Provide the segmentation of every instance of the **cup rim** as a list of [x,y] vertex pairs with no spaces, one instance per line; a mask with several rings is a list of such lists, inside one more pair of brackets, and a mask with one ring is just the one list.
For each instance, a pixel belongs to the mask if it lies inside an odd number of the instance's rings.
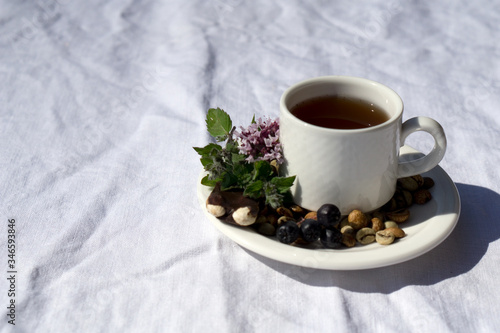
[[[400,96],[392,89],[382,83],[361,77],[351,76],[332,75],[330,76],[320,76],[300,81],[287,88],[283,93],[280,99],[280,110],[288,115],[290,119],[302,125],[316,129],[333,133],[357,133],[373,131],[387,126],[391,126],[394,122],[401,118],[404,108],[403,102]],[[383,90],[390,95],[392,95],[393,99],[397,105],[397,110],[389,119],[382,123],[377,125],[363,128],[353,129],[341,129],[329,128],[311,124],[298,118],[290,112],[286,104],[286,99],[294,92],[309,85],[316,84],[322,82],[326,83],[330,82],[334,82],[338,83],[347,82],[373,86]]]

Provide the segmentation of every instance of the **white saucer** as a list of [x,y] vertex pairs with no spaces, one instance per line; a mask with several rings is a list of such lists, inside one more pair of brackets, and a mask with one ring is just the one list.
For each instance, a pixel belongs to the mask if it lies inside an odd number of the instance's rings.
[[[305,267],[330,270],[357,270],[381,267],[404,262],[424,254],[437,246],[448,237],[456,225],[460,212],[460,198],[456,187],[454,183],[443,169],[438,166],[423,175],[434,178],[435,186],[430,190],[434,198],[424,206],[414,205],[410,208],[411,216],[409,220],[401,225],[407,236],[390,245],[386,246],[375,243],[336,250],[325,249],[321,248],[315,249],[304,248],[283,244],[273,237],[267,237],[259,234],[251,228],[238,227],[224,223],[207,212],[205,206],[205,202],[211,191],[211,188],[204,186],[198,181],[197,193],[201,207],[211,222],[223,233],[244,248],[268,258],[282,262]],[[401,149],[401,158],[408,157],[404,155],[419,154],[415,149],[404,145]],[[202,172],[199,180],[206,174]]]

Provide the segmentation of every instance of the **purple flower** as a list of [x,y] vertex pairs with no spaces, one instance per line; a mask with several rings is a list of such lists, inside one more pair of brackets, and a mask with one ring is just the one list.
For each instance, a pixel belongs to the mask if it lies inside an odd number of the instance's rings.
[[279,118],[274,120],[268,119],[262,120],[260,117],[257,121],[246,128],[240,127],[240,132],[235,132],[239,146],[240,153],[247,156],[246,161],[251,162],[262,160],[269,161],[276,160],[278,164],[282,164],[283,160],[281,145],[279,142]]

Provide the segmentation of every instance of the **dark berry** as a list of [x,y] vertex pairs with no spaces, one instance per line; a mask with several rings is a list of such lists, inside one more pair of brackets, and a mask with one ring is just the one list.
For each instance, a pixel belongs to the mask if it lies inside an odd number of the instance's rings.
[[287,244],[289,244],[295,241],[299,236],[300,230],[296,223],[292,221],[288,221],[279,227],[276,232],[276,236],[280,242]]
[[305,219],[300,226],[301,236],[306,242],[311,242],[316,241],[320,237],[321,231],[321,226],[319,222],[313,219]]
[[324,204],[318,209],[317,214],[317,218],[319,223],[324,226],[333,226],[338,222],[339,222],[341,217],[341,213],[338,207],[332,204]]
[[342,241],[342,236],[341,232],[337,229],[329,227],[325,228],[321,231],[320,241],[325,248],[334,249],[341,247]]

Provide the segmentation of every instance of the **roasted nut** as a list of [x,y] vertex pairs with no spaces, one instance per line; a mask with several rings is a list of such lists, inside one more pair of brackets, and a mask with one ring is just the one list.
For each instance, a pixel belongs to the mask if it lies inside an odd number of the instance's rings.
[[349,224],[350,225],[356,230],[358,230],[364,228],[368,225],[368,220],[365,214],[359,210],[352,210],[348,216],[348,220]]
[[342,244],[346,246],[347,247],[354,247],[356,244],[356,240],[353,234],[346,233],[342,235]]
[[433,179],[429,177],[424,177],[424,182],[422,188],[425,189],[429,189],[433,187],[434,185],[435,184]]
[[384,224],[381,219],[377,218],[379,217],[375,217],[371,219],[372,229],[376,232],[380,231],[380,230],[384,229]]
[[406,192],[411,193],[409,192],[401,189],[397,189],[393,197],[393,200],[395,200],[395,204],[396,208],[392,210],[407,208],[409,205],[407,203],[404,192]]
[[375,238],[377,243],[381,244],[382,245],[388,245],[394,242],[395,236],[392,232],[386,230],[382,230],[377,232],[376,233]]
[[406,235],[403,229],[391,227],[391,228],[384,229],[383,231],[390,233],[391,233],[397,238],[402,238]]
[[259,215],[257,218],[257,220],[255,222],[256,224],[267,223],[267,217],[263,215]]
[[386,203],[383,207],[383,210],[388,211],[393,211],[397,209],[398,209],[398,204],[394,196],[393,196],[390,201]]
[[290,208],[290,210],[294,213],[299,214],[297,215],[302,215],[306,214],[306,210],[303,208],[297,205],[292,205]]
[[272,214],[271,214],[267,216],[267,222],[273,224],[271,225],[276,225],[278,221],[278,217],[276,215]]
[[402,193],[403,197],[405,201],[405,207],[410,207],[413,203],[413,197],[412,193],[406,190],[403,190]]
[[382,221],[384,222],[385,221],[385,217],[384,213],[383,213],[380,211],[374,211],[376,212],[372,212],[372,218],[378,218]]
[[341,233],[344,234],[349,234],[354,235],[355,233],[355,231],[353,227],[349,225],[346,225],[340,229]]
[[417,190],[419,186],[417,181],[414,178],[410,177],[406,177],[398,179],[398,182],[403,189],[410,191],[412,191],[412,192]]
[[252,224],[256,221],[257,217],[258,216],[254,215],[250,207],[242,207],[235,210],[232,215],[233,220],[239,225],[243,226],[247,226]]
[[277,214],[281,216],[293,217],[293,215],[291,211],[288,208],[284,207],[278,207],[276,210]]
[[348,219],[346,215],[345,217],[343,217],[339,223],[339,227],[341,230],[344,226],[349,225]]
[[356,234],[356,240],[360,243],[364,245],[369,244],[375,241],[375,232],[373,229],[364,227],[366,228],[364,228],[360,229]]
[[291,217],[286,216],[282,216],[277,219],[276,225],[279,226],[284,223],[288,221],[296,221]]
[[317,220],[317,213],[314,211],[307,213],[304,217],[304,219],[312,219]]
[[272,236],[275,235],[276,230],[274,226],[272,224],[265,222],[267,223],[262,223],[258,225],[257,229],[258,233],[268,236]]
[[388,219],[394,221],[398,223],[401,223],[407,221],[410,216],[410,211],[407,209],[401,209],[403,210],[399,210],[391,212],[387,212],[386,215]]
[[422,187],[424,184],[424,178],[420,175],[419,174],[417,175],[411,176],[411,178],[412,178],[417,182],[418,186],[418,187]]
[[414,193],[414,200],[416,204],[420,204],[421,205],[426,203],[432,199],[432,196],[430,192],[426,189],[421,189]]
[[220,205],[209,204],[207,200],[206,207],[208,212],[212,215],[216,217],[220,217],[224,215],[225,215],[226,211],[224,207]]
[[393,228],[399,228],[398,224],[396,222],[392,221],[386,221],[384,224],[385,229],[391,228],[395,227]]

